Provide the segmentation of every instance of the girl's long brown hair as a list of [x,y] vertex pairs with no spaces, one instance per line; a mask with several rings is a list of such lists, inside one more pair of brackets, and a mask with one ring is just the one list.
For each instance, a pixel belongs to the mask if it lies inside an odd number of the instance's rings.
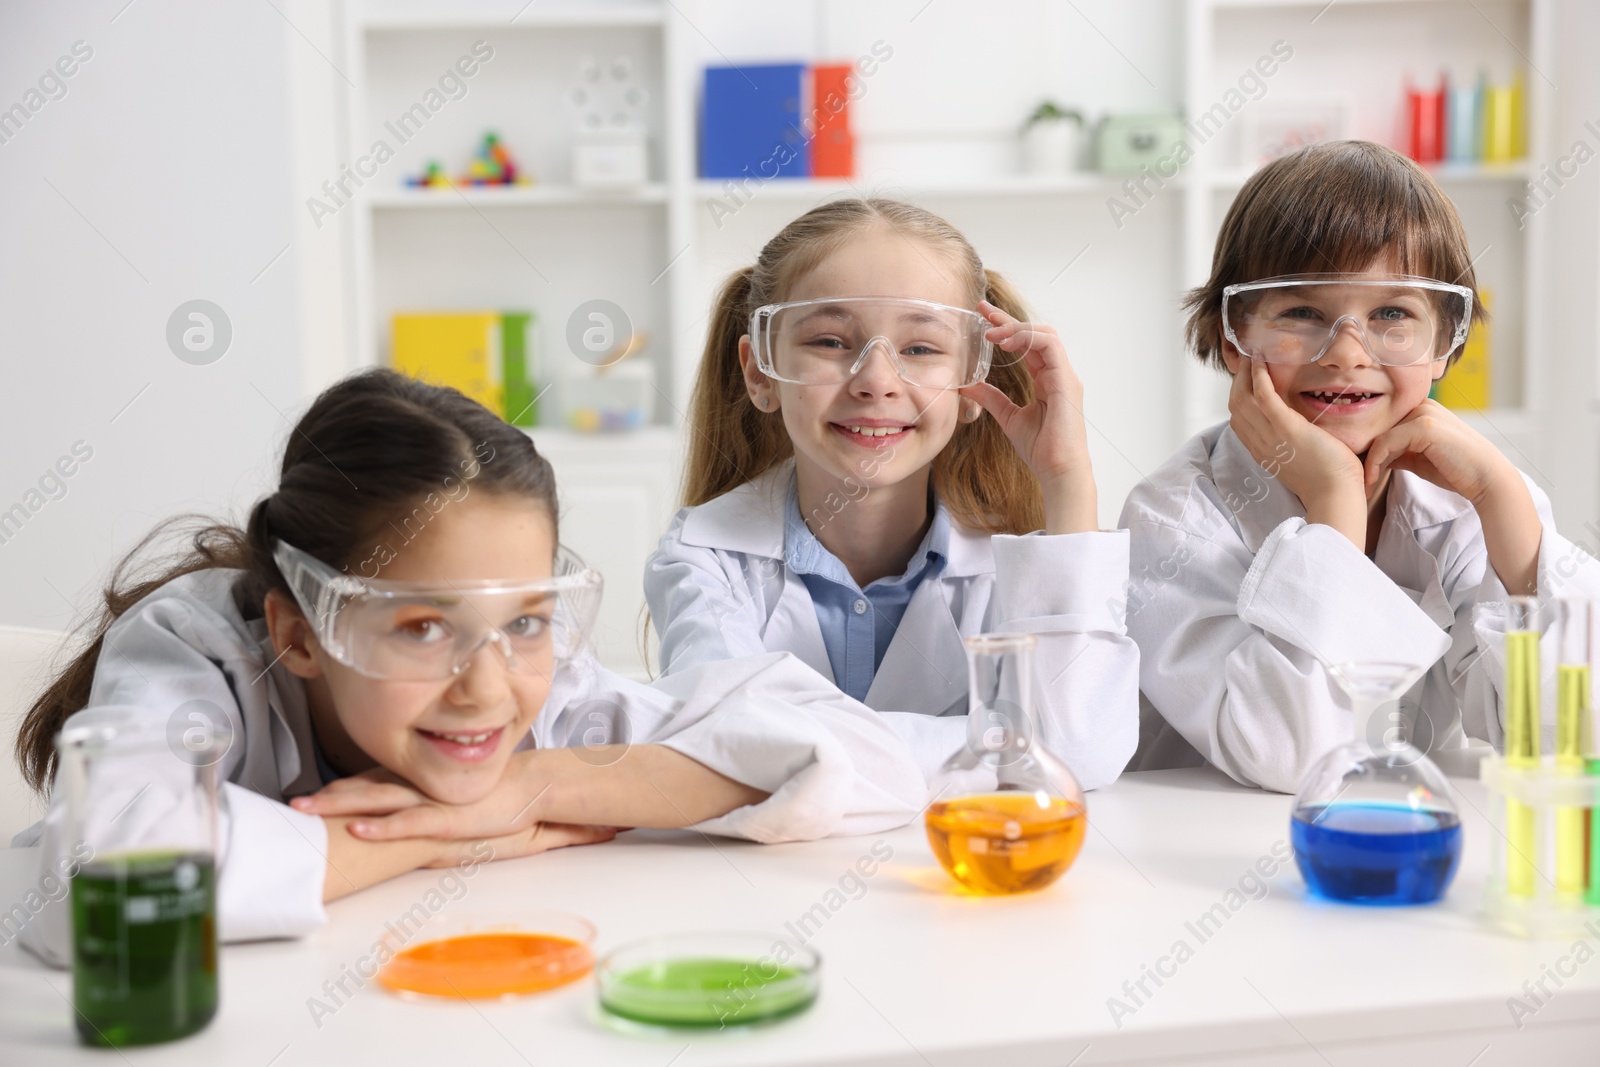
[[[755,264],[731,275],[718,295],[691,403],[689,445],[682,492],[684,506],[697,506],[763,474],[793,454],[780,412],[762,413],[750,402],[739,360],[739,343],[754,308],[782,300],[793,282],[862,230],[883,225],[908,239],[922,242],[947,259],[968,281],[971,307],[984,298],[1023,322],[1029,315],[1015,290],[997,274],[986,270],[967,239],[945,220],[917,206],[889,199],[851,197],[819,205],[790,223],[764,246]],[[956,521],[967,528],[990,533],[1026,533],[1043,527],[1043,501],[1039,484],[993,418],[961,424],[933,464],[932,485]],[[1016,404],[1028,404],[1034,397],[1032,382],[1021,360],[998,360],[987,378]]]
[[[181,575],[220,567],[239,571],[231,593],[244,619],[262,618],[265,596],[271,589],[289,590],[271,555],[279,538],[338,568],[353,568],[373,559],[378,542],[389,539],[389,523],[406,524],[429,494],[450,495],[452,483],[468,483],[471,490],[538,500],[556,522],[557,502],[552,468],[526,435],[456,390],[429,385],[386,369],[355,374],[333,385],[315,400],[287,438],[278,489],[251,509],[245,528],[188,515],[163,522],[117,565],[102,595],[102,609],[83,627],[86,646],[33,704],[23,720],[14,751],[24,777],[36,791],[43,792],[52,778],[56,759],[54,740],[66,718],[86,706],[107,631],[114,621],[145,597]],[[176,535],[189,543],[179,556],[144,562],[148,549]]]

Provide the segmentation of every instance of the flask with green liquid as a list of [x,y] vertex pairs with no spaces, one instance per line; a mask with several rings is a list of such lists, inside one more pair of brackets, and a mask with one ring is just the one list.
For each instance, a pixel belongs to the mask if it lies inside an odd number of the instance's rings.
[[81,1041],[94,1046],[121,1047],[175,1040],[201,1030],[216,1013],[218,998],[215,871],[219,762],[231,735],[212,717],[203,729],[187,728],[178,744],[149,719],[149,710],[105,708],[64,729],[57,743],[61,759],[57,787],[65,790],[69,845],[88,857],[71,881],[72,945],[75,1021]]

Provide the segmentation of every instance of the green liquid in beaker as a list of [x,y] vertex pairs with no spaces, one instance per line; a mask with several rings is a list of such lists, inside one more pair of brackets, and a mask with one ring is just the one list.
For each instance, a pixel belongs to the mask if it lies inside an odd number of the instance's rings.
[[77,1028],[85,1044],[117,1047],[167,1041],[194,1033],[205,1026],[216,1013],[218,995],[214,865],[209,854],[139,853],[94,860],[84,865],[72,881],[74,996]]

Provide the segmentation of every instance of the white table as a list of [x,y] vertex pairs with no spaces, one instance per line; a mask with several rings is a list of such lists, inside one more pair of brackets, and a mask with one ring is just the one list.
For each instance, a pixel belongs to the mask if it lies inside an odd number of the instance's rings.
[[[1460,783],[1466,827],[1464,862],[1445,904],[1427,908],[1359,908],[1309,901],[1293,863],[1281,865],[1263,897],[1243,903],[1202,940],[1191,927],[1287,836],[1291,798],[1239,788],[1211,770],[1135,773],[1090,796],[1091,834],[1073,870],[1044,893],[1002,900],[958,896],[934,862],[919,823],[881,836],[894,853],[858,899],[845,899],[809,941],[824,959],[823,995],[808,1014],[762,1030],[646,1038],[612,1032],[596,1020],[592,980],[535,998],[475,1005],[405,1002],[370,984],[317,1026],[307,1001],[369,950],[383,929],[439,884],[440,872],[416,872],[332,905],[328,927],[302,941],[224,947],[220,1014],[207,1030],[185,1042],[115,1053],[79,1048],[71,1025],[69,975],[45,969],[12,945],[0,951],[0,1065],[26,1067],[68,1063],[288,1067],[305,1064],[449,1065],[608,1064],[684,1067],[715,1064],[1040,1065],[1139,1063],[1325,1065],[1439,1064],[1457,1067],[1600,1065],[1600,958],[1585,961],[1519,1031],[1506,1002],[1573,950],[1573,941],[1529,942],[1493,933],[1478,918],[1490,833],[1477,783]],[[598,925],[600,952],[651,933],[713,929],[783,930],[818,903],[879,837],[764,847],[688,834],[633,833],[607,844],[485,866],[441,915],[472,909],[514,918],[519,907],[557,908],[582,914]],[[1183,940],[1193,955],[1161,964],[1170,976],[1138,1005],[1122,990]],[[18,899],[31,873],[30,855],[0,851],[0,901]],[[1107,1001],[1115,995],[1136,1010],[1115,1021]],[[1600,957],[1600,935],[1586,943]]]

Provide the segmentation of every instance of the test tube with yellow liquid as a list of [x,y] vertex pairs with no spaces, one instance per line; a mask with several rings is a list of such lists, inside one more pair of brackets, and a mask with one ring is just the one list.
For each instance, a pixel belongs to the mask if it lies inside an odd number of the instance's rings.
[[[1556,749],[1555,760],[1558,777],[1584,778],[1589,757],[1594,754],[1591,712],[1591,672],[1593,628],[1593,607],[1587,599],[1563,598],[1556,602],[1558,630]],[[1578,901],[1589,884],[1591,809],[1578,807],[1557,808],[1555,815],[1556,886],[1558,895],[1569,901]]]
[[[1508,601],[1505,640],[1505,761],[1511,769],[1537,771],[1540,761],[1539,601],[1531,597],[1511,597]],[[1508,797],[1506,817],[1506,842],[1507,895],[1517,897],[1534,897],[1537,883],[1538,835],[1536,812],[1529,805]]]
[[968,734],[965,746],[944,765],[935,780],[950,797],[931,804],[924,819],[929,842],[942,867],[968,891],[982,895],[1003,895],[1040,890],[1055,882],[1076,860],[1088,828],[1083,791],[1069,769],[1041,745],[1032,699],[1034,635],[994,633],[965,638],[969,678]]

